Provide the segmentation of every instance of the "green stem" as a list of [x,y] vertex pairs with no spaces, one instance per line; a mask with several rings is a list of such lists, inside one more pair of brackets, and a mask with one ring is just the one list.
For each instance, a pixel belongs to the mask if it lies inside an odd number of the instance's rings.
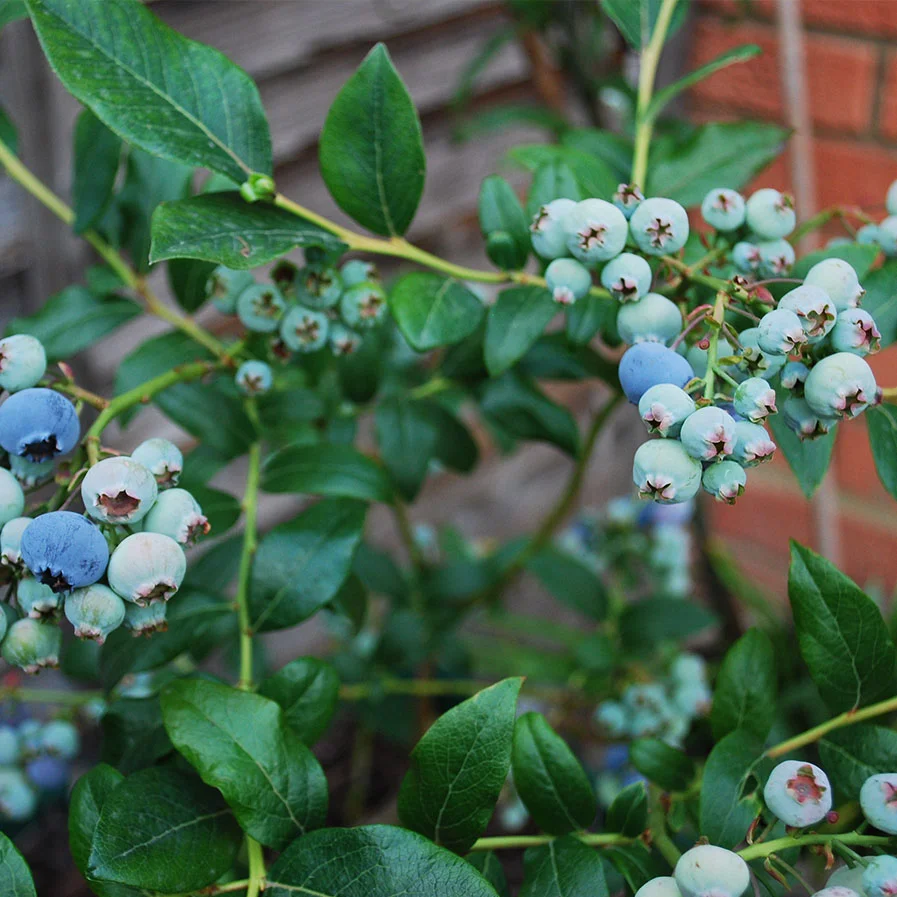
[[239,620],[240,638],[240,675],[238,687],[244,690],[251,690],[253,686],[252,641],[253,635],[249,610],[249,600],[250,578],[253,559],[257,546],[257,512],[261,457],[261,444],[256,441],[249,446],[247,478],[242,506],[245,516],[242,546],[240,560],[236,601]]
[[413,526],[409,517],[407,507],[401,499],[396,497],[392,507],[394,517],[401,540],[409,557],[411,565],[412,581],[410,592],[411,607],[419,614],[423,613],[424,607],[424,599],[421,587],[421,574],[425,565],[423,556],[414,535]]
[[264,880],[266,873],[264,857],[261,845],[247,834],[245,840],[247,848],[249,867],[249,877],[246,889],[246,897],[257,897],[264,886]]
[[651,833],[652,843],[671,866],[675,867],[681,855],[677,847],[667,833],[665,812],[663,807],[661,790],[654,786],[649,786],[650,813],[648,817],[648,827]]
[[718,291],[712,317],[718,326],[712,328],[709,337],[709,344],[707,356],[707,368],[705,379],[704,398],[712,401],[714,397],[715,383],[718,354],[718,345],[720,334],[725,317],[725,311],[729,296],[726,292]]
[[0,701],[8,700],[34,704],[53,704],[63,706],[79,706],[97,699],[103,699],[106,695],[100,690],[78,691],[72,691],[61,689],[24,688],[12,688],[0,689]]
[[653,132],[654,120],[648,113],[653,93],[656,73],[660,58],[677,0],[663,0],[650,40],[641,55],[637,99],[635,139],[631,183],[644,189],[646,178],[650,143]]
[[108,400],[71,382],[65,381],[58,381],[51,384],[52,388],[57,391],[65,394],[84,402],[101,411],[105,409],[109,404]]
[[836,835],[828,834],[812,834],[789,836],[749,846],[738,852],[742,859],[748,861],[769,856],[778,852],[796,847],[801,847],[817,845],[825,845],[834,842],[864,846],[877,846],[886,847],[894,845],[895,839],[890,837],[865,835],[854,833]]
[[[548,844],[554,840],[556,836],[546,835],[526,836],[521,835],[509,836],[487,837],[478,839],[470,849],[472,852],[508,849],[520,849]],[[633,843],[636,839],[613,833],[579,833],[574,836],[588,846],[602,846],[623,845]]]
[[897,696],[857,710],[848,711],[802,733],[784,741],[766,751],[766,755],[773,758],[781,756],[819,740],[832,730],[850,725],[892,712],[897,712]]

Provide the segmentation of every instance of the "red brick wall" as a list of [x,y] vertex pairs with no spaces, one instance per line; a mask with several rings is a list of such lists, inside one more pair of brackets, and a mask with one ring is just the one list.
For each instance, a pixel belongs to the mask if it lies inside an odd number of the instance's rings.
[[[897,0],[800,0],[806,32],[808,90],[815,135],[814,150],[819,208],[837,204],[861,205],[874,216],[884,216],[884,194],[897,175]],[[774,0],[702,0],[697,4],[690,62],[694,67],[741,43],[757,43],[765,52],[754,60],[721,71],[692,89],[690,110],[697,119],[752,118],[784,122],[784,102],[779,67],[787,63],[779,55]],[[783,458],[749,473],[748,490],[735,508],[717,506],[713,510],[714,529],[723,534],[751,577],[783,596],[787,570],[788,538],[815,545],[815,528],[810,506],[803,498]],[[838,506],[844,569],[860,583],[875,580],[890,589],[897,585],[897,503],[880,487],[873,464],[863,420],[840,425],[833,464],[839,493]],[[897,385],[897,346],[871,359],[881,384]],[[786,190],[790,186],[787,154],[760,175],[757,183]]]

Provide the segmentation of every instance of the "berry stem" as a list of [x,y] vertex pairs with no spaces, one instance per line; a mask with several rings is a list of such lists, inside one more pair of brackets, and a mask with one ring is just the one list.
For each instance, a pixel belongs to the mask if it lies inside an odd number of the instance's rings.
[[833,219],[839,219],[846,224],[846,219],[853,217],[864,223],[874,223],[871,217],[858,207],[833,206],[822,210],[799,225],[788,238],[789,242],[795,245],[807,234],[822,227]]
[[718,346],[720,333],[725,317],[725,312],[729,297],[724,291],[720,290],[717,294],[712,317],[718,326],[712,327],[708,337],[710,343],[707,352],[707,368],[705,379],[704,398],[713,401],[715,386],[715,379],[717,374]]
[[264,857],[261,845],[255,840],[247,835],[245,839],[248,855],[249,877],[246,889],[246,897],[257,897],[264,886],[266,871]]
[[649,788],[650,811],[648,817],[648,827],[651,833],[652,843],[671,866],[675,866],[682,854],[667,833],[666,820],[664,809],[662,791],[652,784]]
[[791,848],[818,845],[828,845],[839,842],[847,845],[874,846],[888,847],[894,844],[894,838],[859,834],[855,832],[835,835],[831,834],[801,834],[779,838],[763,843],[756,843],[739,851],[738,854],[746,861],[766,857]]
[[[247,476],[242,506],[245,517],[242,545],[239,568],[236,602],[239,620],[240,640],[240,674],[238,687],[243,690],[251,690],[253,686],[253,631],[250,618],[249,605],[249,593],[252,564],[257,545],[257,513],[261,458],[261,444],[256,440],[249,446]],[[251,404],[252,400],[247,400],[247,404]]]
[[[556,840],[555,836],[547,835],[528,836],[524,835],[485,837],[477,840],[469,850],[473,852],[508,849],[522,849],[530,847],[542,846]],[[636,839],[618,834],[608,833],[579,833],[574,836],[588,846],[603,846],[624,845],[633,843]]]
[[66,381],[58,381],[49,385],[55,390],[68,395],[91,406],[100,411],[105,410],[109,403],[106,399],[90,391],[78,386],[74,383]]

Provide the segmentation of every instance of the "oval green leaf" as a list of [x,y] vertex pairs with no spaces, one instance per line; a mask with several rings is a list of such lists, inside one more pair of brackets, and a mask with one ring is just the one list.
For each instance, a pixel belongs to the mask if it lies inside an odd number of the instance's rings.
[[524,856],[524,880],[519,897],[607,897],[608,891],[601,857],[598,852],[570,835],[552,841],[545,845],[527,850]]
[[38,897],[29,868],[24,858],[18,851],[10,839],[4,834],[0,832],[0,892],[6,897]]
[[532,346],[541,335],[548,323],[559,310],[548,289],[537,286],[521,286],[504,290],[490,310],[487,321],[485,344],[485,360],[487,368],[493,377],[498,376],[516,363]]
[[335,668],[325,661],[312,657],[300,657],[287,664],[276,673],[264,680],[259,687],[259,694],[276,702],[281,707],[286,724],[308,745],[313,745],[326,730],[336,710],[339,697],[340,678]]
[[656,738],[642,738],[633,742],[630,747],[630,761],[635,768],[650,781],[669,791],[679,792],[685,791],[694,779],[696,772],[694,762],[683,752]]

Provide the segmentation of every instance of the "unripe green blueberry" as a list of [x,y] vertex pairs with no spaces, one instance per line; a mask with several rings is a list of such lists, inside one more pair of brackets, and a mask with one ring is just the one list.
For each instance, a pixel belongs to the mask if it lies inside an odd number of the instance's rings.
[[827,434],[831,429],[835,422],[832,418],[819,416],[808,404],[805,399],[797,396],[789,396],[785,401],[783,407],[783,418],[788,427],[795,433],[801,441],[813,440]]
[[209,521],[203,514],[200,506],[192,494],[184,489],[177,488],[163,492],[145,519],[143,527],[144,532],[157,533],[168,536],[182,546],[192,546],[200,536],[209,534],[210,528]]
[[810,370],[803,362],[795,361],[788,361],[782,369],[780,380],[782,386],[790,390],[800,389],[800,393],[802,394],[803,385]]
[[733,852],[714,845],[699,845],[685,852],[676,863],[674,874],[675,880],[683,897],[739,897],[750,885],[750,874],[748,866],[743,859]]
[[93,640],[102,645],[110,633],[123,624],[125,616],[125,603],[110,587],[97,583],[91,586],[76,590],[66,598],[64,609],[66,617],[73,626],[75,635],[80,638]]
[[80,737],[77,729],[72,723],[65,720],[51,720],[43,726],[40,735],[40,750],[45,753],[71,760],[75,758],[80,751]]
[[621,704],[615,701],[605,700],[595,709],[594,718],[599,728],[611,738],[617,738],[626,734],[628,726],[628,714]]
[[[703,682],[690,683],[678,685],[673,691],[672,700],[674,708],[689,721],[706,715],[709,711],[712,703],[712,694],[708,685]],[[721,462],[721,464],[733,463],[735,462]]]
[[127,537],[119,544],[110,557],[107,574],[110,587],[123,599],[139,605],[169,600],[178,590],[186,572],[186,559],[180,545],[173,539],[163,534],[140,532]]
[[680,442],[670,439],[658,439],[644,443],[636,450],[633,460],[633,480],[639,491],[640,496],[662,503],[673,504],[687,501],[696,495],[700,487],[702,471],[701,464],[687,452]]
[[823,770],[811,763],[795,760],[788,760],[777,765],[771,773],[764,788],[764,800],[769,810],[787,826],[800,828],[816,824],[824,820],[832,806],[832,795],[829,781]]
[[0,468],[0,526],[3,526],[10,521],[21,516],[24,509],[25,501],[24,493],[19,483],[12,473],[4,468]]
[[860,897],[865,897],[865,893],[862,885],[862,879],[864,867],[858,865],[853,867],[842,865],[829,876],[826,887],[842,887],[847,888],[855,892]]
[[706,681],[706,663],[701,656],[693,653],[683,652],[676,657],[671,666],[670,675],[677,683],[684,684],[702,683]]
[[769,379],[781,370],[787,359],[785,355],[770,355],[762,350],[759,343],[759,327],[746,328],[739,335],[739,340],[741,344],[740,359],[738,367],[750,375]]
[[345,289],[366,281],[375,281],[379,280],[379,275],[375,265],[373,263],[359,259],[353,259],[344,263],[340,269],[340,278]]
[[886,194],[886,209],[889,215],[897,215],[897,179],[890,184]]
[[534,251],[544,259],[555,259],[567,255],[567,245],[564,224],[564,218],[577,205],[574,200],[566,198],[559,198],[541,206],[530,224],[531,240]]
[[37,808],[38,798],[36,793],[30,785],[22,771],[16,768],[1,768],[0,773],[0,820],[11,822],[24,822],[33,816]]
[[877,234],[877,240],[878,244],[882,249],[886,256],[890,258],[897,256],[897,215],[891,215],[886,218],[878,225]]
[[10,471],[21,485],[29,488],[44,483],[53,477],[55,470],[55,463],[53,459],[49,459],[38,461],[33,461],[23,456],[11,455],[9,459]]
[[300,271],[297,278],[299,303],[314,310],[321,310],[333,307],[338,303],[343,292],[343,285],[339,272],[334,268],[323,266],[308,266]]
[[702,476],[702,485],[705,491],[714,496],[717,500],[732,504],[743,494],[747,478],[746,474],[741,465],[734,461],[725,460],[707,467]]
[[829,258],[821,261],[810,268],[804,280],[804,286],[813,286],[823,290],[830,299],[838,313],[848,308],[857,306],[865,292],[860,285],[856,271],[849,263],[841,259]]
[[0,654],[7,663],[21,667],[27,674],[37,673],[40,669],[58,666],[61,643],[61,629],[52,622],[44,622],[27,617],[15,622],[11,625],[0,647]]
[[216,309],[222,313],[231,315],[236,313],[237,299],[244,290],[256,283],[250,271],[235,270],[222,266],[217,267],[208,278],[205,288],[206,296],[211,299]]
[[140,463],[127,456],[105,458],[89,469],[82,480],[81,495],[88,515],[101,522],[117,525],[135,523],[143,519],[155,502],[158,494],[158,485],[151,471]]
[[682,897],[681,893],[673,877],[664,876],[651,879],[635,892],[635,897]]
[[862,357],[879,351],[881,347],[881,334],[877,327],[874,319],[868,312],[858,308],[849,308],[840,313],[830,336],[831,346],[839,352],[848,352]]
[[667,703],[667,695],[663,686],[655,682],[635,683],[627,686],[622,695],[623,703],[633,709],[649,710],[657,714],[663,713]]
[[[316,311],[297,305],[290,308],[284,317],[280,327],[280,336],[287,348],[295,352],[308,353],[316,351],[326,345],[329,328],[329,320],[324,313]],[[346,293],[348,297],[351,290]]]
[[156,632],[166,631],[168,627],[166,618],[167,610],[167,602],[156,602],[143,607],[131,603],[126,604],[124,625],[131,630],[134,636],[149,636]]
[[642,396],[638,404],[639,413],[649,432],[665,437],[678,435],[683,422],[696,408],[694,400],[681,388],[672,384],[656,384],[648,389]]
[[6,522],[0,530],[0,564],[12,567],[21,567],[21,538],[26,528],[33,520],[28,517],[16,517]]
[[384,321],[388,313],[388,309],[386,293],[379,284],[368,281],[352,287],[345,292],[340,301],[339,310],[343,323],[351,329],[363,330],[375,327]]
[[21,749],[17,732],[12,726],[6,725],[0,725],[0,768],[14,765],[19,761],[21,754]]
[[858,893],[852,889],[845,886],[829,886],[814,893],[811,897],[859,897]]
[[612,204],[600,199],[593,198],[580,201],[565,213],[563,219],[567,248],[574,257],[585,264],[592,265],[613,258],[623,250],[627,235],[627,220],[621,211]]
[[255,284],[243,290],[237,299],[236,306],[236,312],[241,322],[248,330],[256,332],[269,333],[276,331],[286,308],[286,304],[282,295],[276,286],[268,284]]
[[550,263],[545,272],[545,278],[547,286],[552,292],[552,297],[558,305],[568,306],[573,304],[588,293],[592,285],[591,273],[581,263],[573,259],[559,258]]
[[884,773],[871,776],[865,780],[860,791],[860,804],[864,815],[870,824],[876,828],[889,834],[897,834],[897,773]]
[[738,271],[744,274],[750,274],[755,273],[759,269],[761,262],[760,250],[756,244],[746,241],[740,241],[733,246],[732,255],[732,261]]
[[787,274],[795,261],[795,250],[788,241],[784,239],[762,240],[755,245],[759,256],[759,273],[768,277],[782,276]]
[[681,443],[690,456],[701,461],[710,461],[730,455],[734,449],[735,429],[735,420],[725,411],[713,405],[696,409],[683,423],[680,433]]
[[783,308],[779,308],[765,314],[761,319],[758,325],[758,343],[761,351],[769,355],[788,355],[800,350],[807,342],[807,337],[800,320],[794,312]]
[[244,395],[251,396],[263,395],[269,391],[273,382],[273,374],[270,366],[265,362],[253,359],[245,361],[239,367],[235,375],[235,382],[238,388]]
[[45,374],[47,362],[44,347],[38,339],[28,334],[17,334],[0,339],[0,390],[4,389],[11,393],[26,388],[34,387]]
[[734,408],[737,413],[753,423],[759,423],[777,411],[775,391],[765,379],[757,377],[751,377],[739,384],[734,393]]
[[745,199],[736,191],[726,188],[717,188],[708,192],[702,202],[701,211],[703,218],[710,226],[719,231],[726,232],[737,230],[744,223],[746,215]]
[[183,469],[183,456],[179,448],[173,443],[167,439],[155,437],[146,440],[136,447],[130,456],[132,460],[141,464],[152,472],[160,489],[176,485]]
[[834,327],[838,314],[834,303],[823,289],[812,284],[806,283],[784,294],[777,308],[789,310],[797,314],[809,342],[817,342],[826,336]]
[[634,739],[657,736],[662,731],[666,724],[666,717],[657,713],[652,710],[642,709],[632,713],[629,723],[629,733]]
[[811,409],[820,417],[841,418],[852,418],[857,416],[878,399],[878,390],[872,370],[863,358],[847,352],[840,352],[818,361],[809,372],[804,387],[804,396]]
[[623,213],[627,220],[631,218],[634,212],[645,198],[638,186],[633,184],[626,184],[620,183],[612,198],[613,204]]
[[653,276],[649,263],[643,257],[627,252],[623,252],[606,263],[600,274],[601,284],[611,293],[613,297],[622,303],[635,301],[649,292]]
[[764,426],[746,421],[737,421],[735,427],[734,448],[732,454],[733,460],[744,467],[752,467],[772,459],[776,449],[776,445],[771,439],[768,432]]
[[867,897],[893,897],[897,892],[897,858],[887,855],[873,857],[869,859],[862,878],[862,885]]
[[774,240],[786,237],[793,231],[796,225],[796,217],[792,198],[788,195],[771,188],[764,188],[753,193],[746,202],[746,222],[751,231],[765,240]]
[[632,236],[639,248],[648,255],[667,255],[677,252],[686,244],[689,234],[689,224],[687,212],[680,204],[670,199],[654,197],[642,201],[632,216],[629,223]]
[[858,229],[855,239],[856,242],[862,245],[879,245],[878,225],[871,223],[867,223]]
[[624,342],[632,344],[645,341],[652,341],[666,344],[675,339],[682,327],[682,315],[678,306],[668,298],[660,294],[649,292],[637,301],[624,304],[619,310],[617,317],[617,327],[620,337]]
[[354,354],[361,346],[363,339],[362,335],[337,322],[332,322],[330,326],[328,339],[331,350],[334,356],[340,357]]
[[43,583],[30,576],[26,576],[18,583],[16,592],[17,602],[21,611],[29,617],[35,619],[40,619],[52,617],[62,604],[62,596]]

